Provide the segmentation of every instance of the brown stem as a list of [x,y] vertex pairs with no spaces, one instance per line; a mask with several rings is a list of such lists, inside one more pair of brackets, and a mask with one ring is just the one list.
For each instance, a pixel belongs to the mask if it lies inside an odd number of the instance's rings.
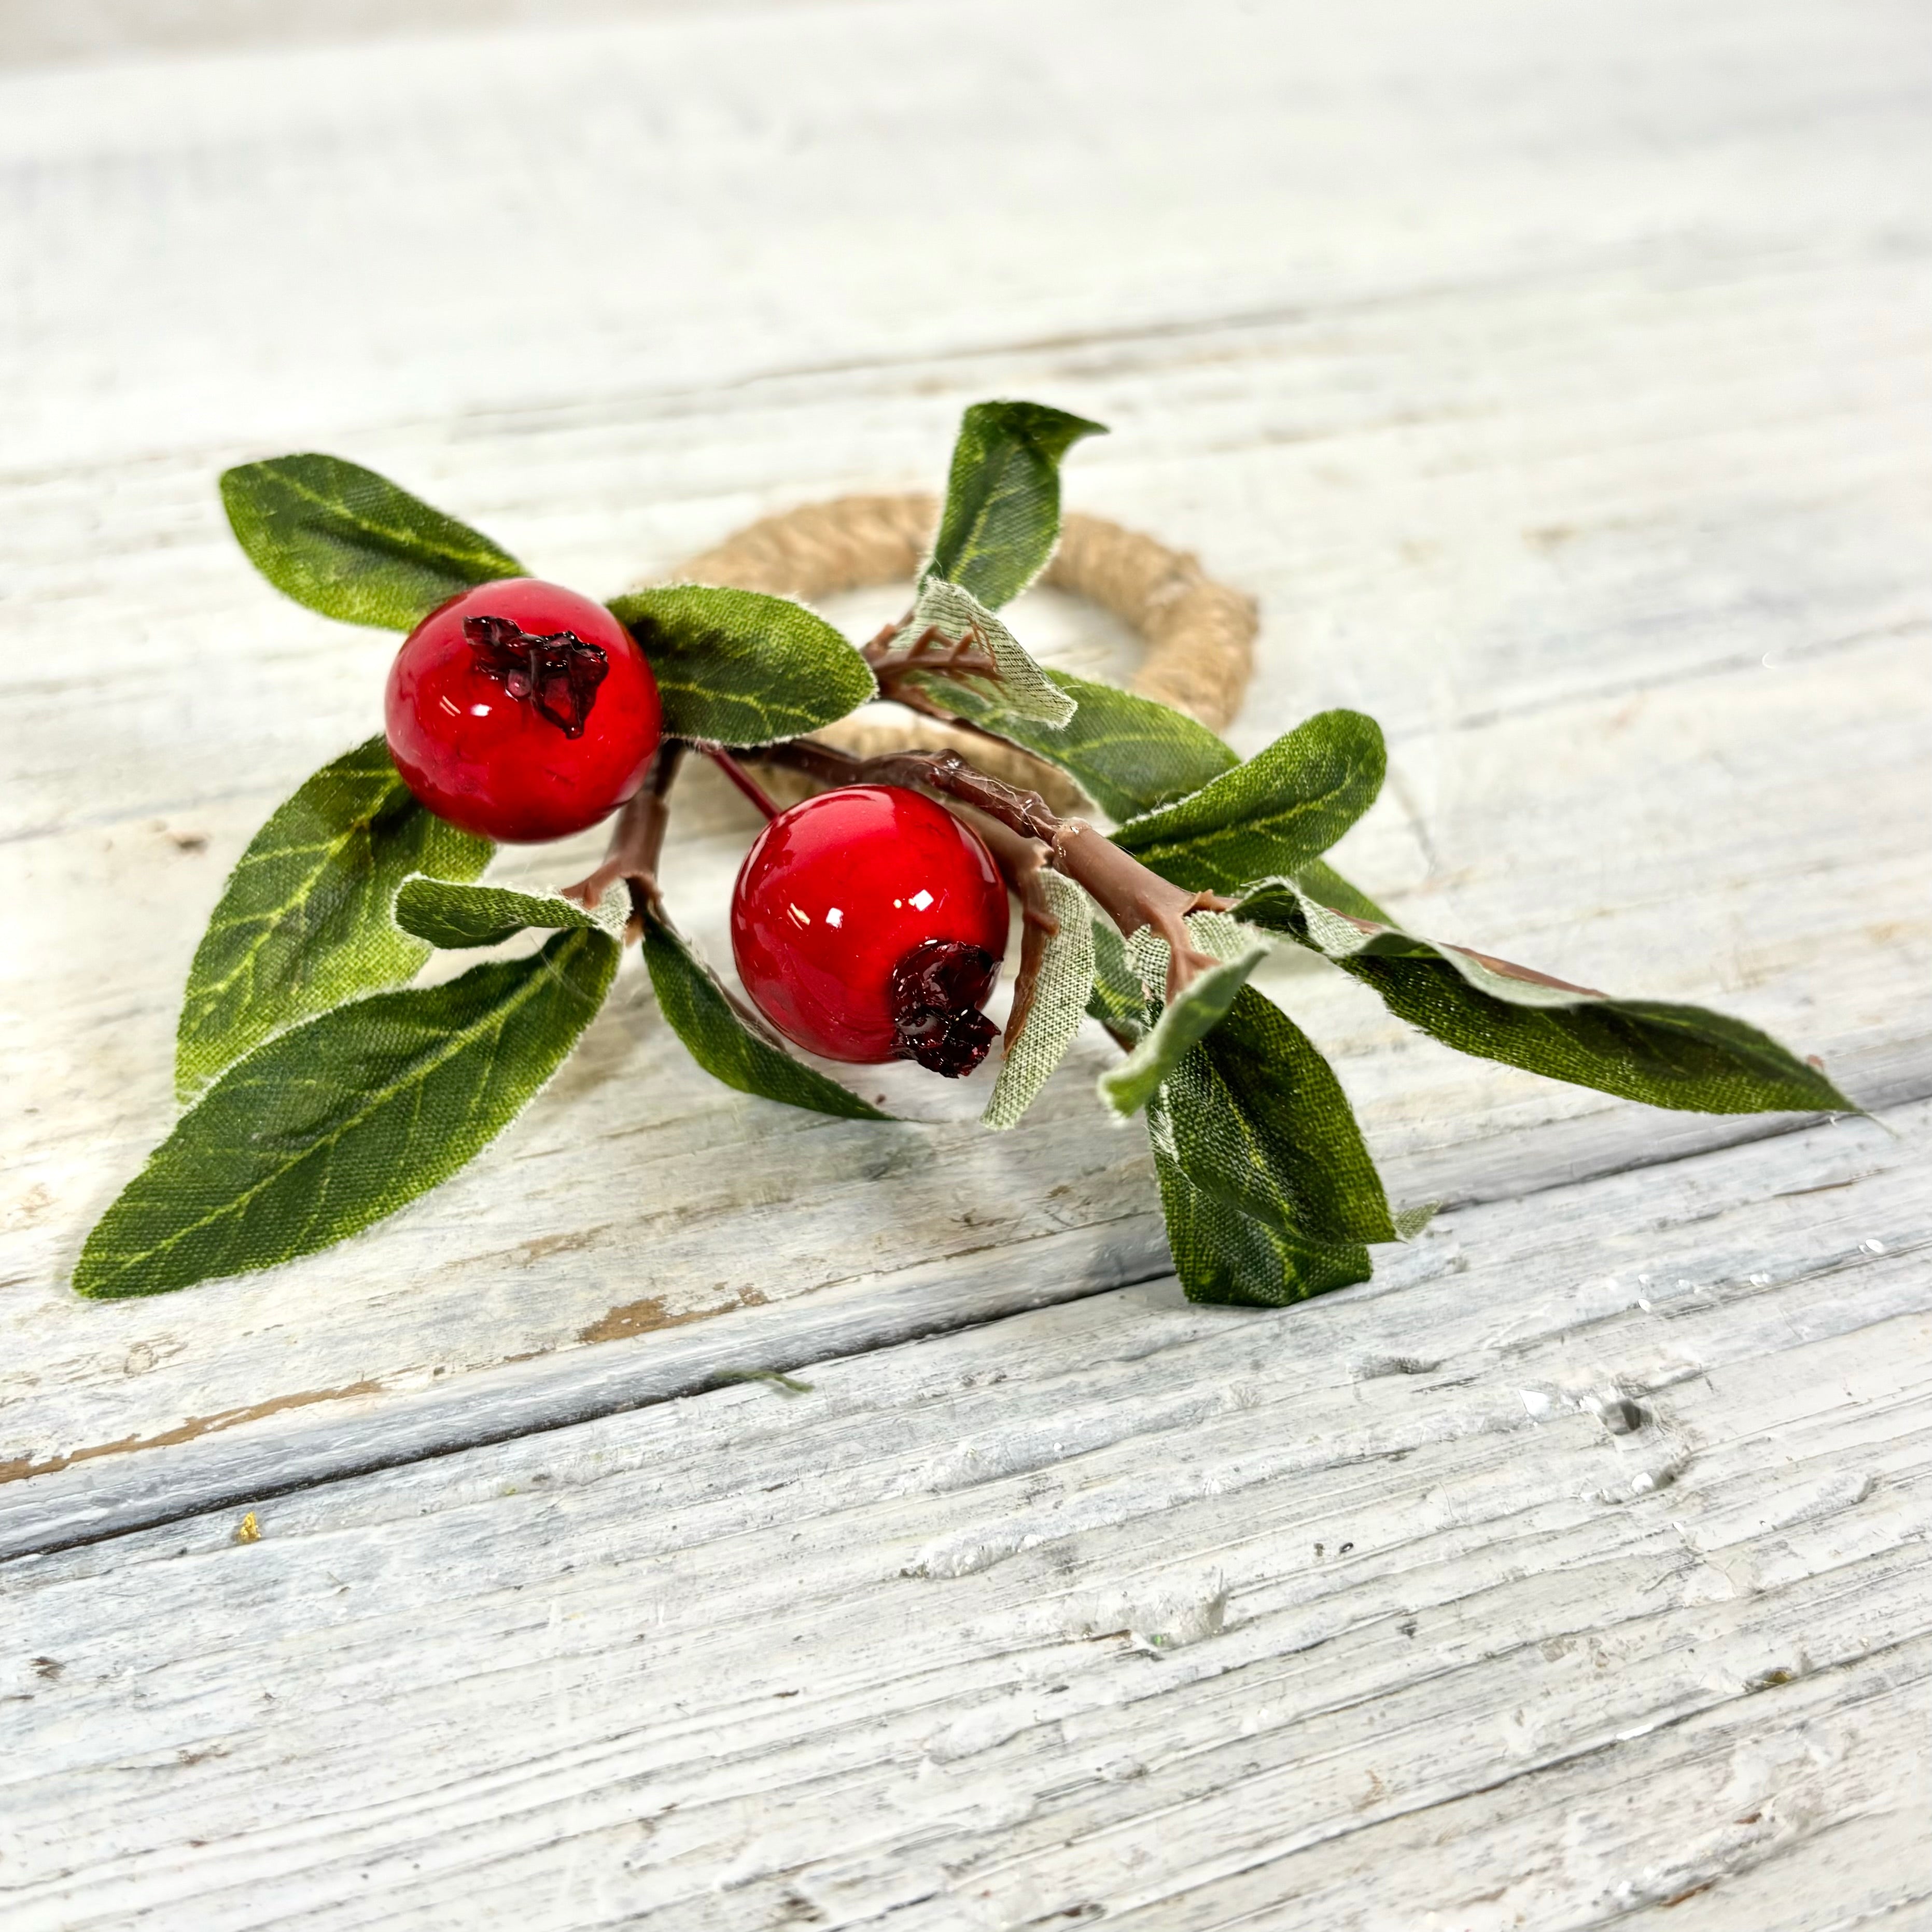
[[886,623],[862,649],[861,655],[875,670],[890,655],[896,640],[912,620],[914,613],[909,608],[902,618]]
[[768,821],[779,817],[781,809],[724,747],[712,742],[698,740],[694,747],[718,767],[735,787],[759,809]]
[[1171,1003],[1197,975],[1218,963],[1193,946],[1184,922],[1189,914],[1203,909],[1225,910],[1234,902],[1210,892],[1188,891],[1160,878],[1082,819],[1058,818],[1039,796],[976,770],[956,752],[896,753],[865,760],[815,741],[800,740],[760,748],[752,756],[805,772],[830,785],[880,782],[922,788],[974,807],[1011,830],[1045,844],[1047,862],[1083,887],[1125,937],[1149,926],[1171,949],[1166,997]]
[[1022,1031],[1030,1012],[1047,944],[1060,931],[1060,922],[1052,910],[1041,878],[1048,866],[1047,849],[1037,840],[1016,832],[1000,820],[955,800],[950,808],[973,826],[991,850],[1008,886],[1022,904],[1022,956],[1004,1034],[1005,1050],[1010,1052]]
[[634,914],[626,938],[636,938],[647,906],[658,903],[660,896],[656,874],[668,823],[668,797],[687,748],[682,740],[667,739],[660,744],[640,788],[619,812],[603,862],[585,879],[561,889],[560,896],[593,910],[611,887],[621,880],[628,885]]

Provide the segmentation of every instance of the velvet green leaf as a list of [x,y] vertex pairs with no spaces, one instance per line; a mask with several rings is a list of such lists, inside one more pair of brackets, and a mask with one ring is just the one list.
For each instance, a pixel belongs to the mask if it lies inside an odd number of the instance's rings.
[[270,817],[247,848],[228,879],[191,964],[177,1034],[176,1074],[178,1095],[186,1100],[218,1072],[272,1034],[356,994],[410,979],[430,950],[392,925],[389,908],[401,881],[418,872],[450,879],[474,878],[494,850],[490,842],[449,826],[418,806],[396,772],[380,735],[320,769]]
[[1366,1247],[1359,1244],[1317,1242],[1248,1215],[1196,1187],[1173,1158],[1161,1151],[1158,1117],[1150,1109],[1150,1128],[1168,1237],[1175,1270],[1190,1301],[1265,1307],[1284,1306],[1371,1278],[1372,1265]]
[[1240,917],[1322,952],[1376,990],[1396,1015],[1457,1050],[1660,1107],[1726,1114],[1778,1111],[1856,1111],[1825,1075],[1748,1023],[1694,1006],[1609,997],[1456,946],[1436,944],[1378,922],[1364,927],[1322,905],[1292,880],[1268,880],[1237,908]]
[[944,700],[958,716],[1020,745],[1066,772],[1112,818],[1125,820],[1196,792],[1238,765],[1236,756],[1215,734],[1186,715],[1155,700],[1051,668],[1045,674],[1076,703],[1072,718],[1058,728],[1018,714],[987,691],[954,682],[944,688]]
[[272,584],[298,602],[341,621],[409,631],[434,607],[482,582],[526,574],[523,566],[494,542],[362,466],[329,455],[310,453],[284,456],[232,468],[220,478],[221,495],[232,527],[245,554]]
[[932,647],[922,640],[933,633],[951,644],[967,646],[993,665],[992,676],[953,670],[944,664],[911,674],[910,681],[944,698],[958,686],[994,693],[1005,712],[1047,727],[1062,726],[1076,714],[1076,701],[1020,645],[1011,631],[992,611],[960,586],[933,577],[920,584],[912,615],[900,634],[916,641],[926,655]]
[[740,590],[681,584],[631,592],[611,601],[610,609],[635,636],[652,668],[663,703],[664,730],[670,735],[731,746],[761,745],[807,734],[841,718],[876,694],[874,680],[863,658],[842,634],[818,614],[788,598]]
[[652,909],[644,917],[644,958],[662,1013],[694,1059],[706,1072],[738,1091],[827,1114],[850,1119],[884,1120],[891,1118],[772,1042],[741,1013],[692,947],[659,913]]
[[1372,720],[1358,712],[1335,710],[1313,716],[1249,760],[1184,799],[1130,820],[1114,833],[1114,841],[1172,882],[1189,888],[1228,892],[1266,876],[1294,873],[1333,844],[1373,802],[1382,782],[1385,759],[1382,732]]
[[255,1271],[328,1246],[386,1216],[453,1174],[508,1124],[548,1079],[602,1003],[619,958],[619,946],[601,931],[560,932],[536,954],[520,960],[485,962],[445,985],[377,993],[338,1007],[271,1040],[230,1068],[188,1112],[96,1225],[82,1251],[73,1285],[86,1296],[112,1298],[160,1293],[210,1279]]
[[1162,1102],[1172,1126],[1174,1155],[1195,1186],[1298,1238],[1318,1241],[1390,1242],[1401,1237],[1347,1098],[1328,1061],[1289,1016],[1250,987],[1241,988],[1220,1024],[1172,1070]]
[[594,913],[558,896],[536,896],[504,887],[458,884],[424,876],[406,880],[395,899],[394,919],[400,928],[440,949],[460,950],[496,946],[526,929],[601,929],[621,944],[629,913],[628,893],[620,886],[612,889]]
[[972,405],[965,410],[954,449],[944,508],[926,575],[940,577],[967,590],[988,608],[997,608],[1024,589],[1048,562],[1057,542],[1060,522],[1059,464],[1073,444],[1084,436],[1106,433],[1104,426],[1049,406],[1024,401],[996,400]]
[[1037,949],[1025,1019],[1016,1037],[1009,1026],[1000,1072],[982,1118],[982,1126],[997,1131],[1017,1126],[1076,1037],[1095,985],[1094,920],[1092,904],[1079,886],[1057,872],[1045,869],[1039,877],[1058,931],[1043,938],[1029,931],[1029,948]]

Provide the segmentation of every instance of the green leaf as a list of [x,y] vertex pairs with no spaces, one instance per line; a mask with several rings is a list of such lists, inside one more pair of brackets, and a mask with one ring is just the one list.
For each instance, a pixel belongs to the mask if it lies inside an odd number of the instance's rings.
[[328,1246],[390,1214],[454,1174],[508,1124],[552,1075],[603,1001],[620,950],[604,933],[579,929],[559,933],[529,958],[482,963],[446,985],[374,994],[318,1016],[260,1046],[226,1072],[183,1118],[89,1234],[73,1278],[77,1292],[106,1299],[159,1293],[215,1277],[253,1272]]
[[1304,890],[1312,897],[1340,914],[1385,925],[1392,923],[1389,915],[1377,904],[1322,860],[1309,861],[1298,868],[1294,875]]
[[1240,919],[1282,933],[1328,956],[1374,988],[1398,1016],[1457,1050],[1660,1107],[1725,1114],[1778,1111],[1857,1111],[1823,1074],[1748,1024],[1697,1006],[1610,997],[1378,923],[1366,930],[1319,904],[1291,880],[1268,880],[1236,908]]
[[1285,1306],[1371,1278],[1372,1270],[1366,1247],[1358,1244],[1328,1244],[1301,1238],[1275,1225],[1255,1219],[1193,1186],[1176,1161],[1160,1150],[1158,1119],[1150,1109],[1150,1130],[1168,1235],[1175,1270],[1189,1300],[1198,1303],[1264,1306]]
[[761,745],[808,734],[844,716],[877,694],[872,673],[848,639],[817,614],[788,599],[751,591],[682,584],[635,592],[612,600],[610,608],[635,636],[652,668],[664,705],[665,731],[670,735],[737,746]]
[[662,1014],[701,1068],[736,1090],[824,1114],[850,1119],[884,1120],[891,1118],[837,1082],[796,1059],[754,1030],[689,944],[659,912],[652,908],[644,916],[644,958]]
[[271,1035],[358,994],[408,980],[428,957],[428,947],[394,928],[388,913],[399,884],[412,872],[464,880],[480,873],[494,850],[490,842],[445,824],[416,803],[393,766],[380,735],[320,769],[273,814],[250,844],[229,878],[191,964],[178,1031],[176,1071],[178,1096],[186,1101],[212,1077]]
[[1299,1238],[1320,1242],[1390,1242],[1401,1238],[1345,1092],[1324,1058],[1288,1016],[1250,986],[1241,988],[1220,1024],[1173,1070],[1163,1100],[1176,1160],[1195,1186]]
[[1382,733],[1373,721],[1356,712],[1334,710],[1318,714],[1249,760],[1186,798],[1129,820],[1114,832],[1114,842],[1172,882],[1190,889],[1231,892],[1262,877],[1294,873],[1334,843],[1375,800],[1384,776],[1385,757]]
[[1085,436],[1106,433],[1103,426],[1049,406],[1028,402],[994,400],[970,406],[964,412],[952,457],[944,509],[926,575],[940,577],[965,589],[989,608],[997,608],[1024,589],[1048,561],[1058,539],[1060,521],[1059,464],[1075,442]]
[[325,454],[297,454],[231,468],[220,478],[221,495],[232,527],[245,554],[272,584],[299,603],[342,621],[406,631],[439,604],[481,583],[527,574],[519,562],[494,542],[362,466]]
[[1236,756],[1216,735],[1187,716],[1156,700],[1049,668],[1045,674],[1076,704],[1071,718],[1058,728],[1019,714],[985,690],[952,682],[944,687],[944,700],[960,717],[1018,744],[1066,772],[1110,818],[1124,820],[1196,792],[1238,765]]
[[1034,660],[1000,620],[962,588],[939,578],[928,578],[918,588],[913,613],[898,637],[916,640],[934,632],[951,644],[969,644],[989,658],[995,668],[992,679],[944,667],[912,672],[908,681],[943,696],[957,687],[994,691],[1005,711],[1048,726],[1064,726],[1076,713],[1075,700]]
[[[1192,1048],[1210,1034],[1227,1016],[1249,976],[1269,949],[1243,933],[1236,922],[1212,914],[1195,915],[1186,922],[1197,944],[1211,954],[1226,954],[1220,964],[1197,974],[1176,1000],[1162,1006],[1150,1030],[1142,1037],[1121,1064],[1101,1076],[1097,1086],[1102,1100],[1121,1117],[1130,1116],[1150,1100]],[[1168,948],[1144,927],[1130,944],[1129,954],[1144,985],[1164,985]]]
[[1095,982],[1094,911],[1090,902],[1077,884],[1048,869],[1039,875],[1058,930],[1043,941],[1034,976],[1030,1005],[1017,1038],[1009,1030],[1001,1070],[980,1123],[988,1130],[1001,1130],[1016,1126],[1061,1060],[1078,1030]]
[[621,944],[630,910],[628,892],[621,886],[614,887],[594,914],[558,896],[536,896],[506,888],[459,884],[420,876],[406,879],[395,898],[394,916],[398,926],[440,949],[457,950],[496,946],[525,929],[600,929]]
[[1093,922],[1095,979],[1087,1011],[1123,1044],[1138,1042],[1153,1024],[1153,1016],[1146,991],[1130,958],[1125,941],[1110,922],[1096,919]]

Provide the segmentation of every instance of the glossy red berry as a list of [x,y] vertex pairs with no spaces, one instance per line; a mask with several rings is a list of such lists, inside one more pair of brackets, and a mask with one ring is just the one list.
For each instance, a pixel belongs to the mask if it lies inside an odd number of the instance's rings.
[[516,578],[484,584],[446,602],[427,616],[404,641],[390,672],[386,700],[386,740],[398,770],[415,796],[434,813],[469,830],[496,840],[534,843],[582,830],[606,816],[638,790],[661,736],[661,706],[654,677],[635,640],[606,608],[557,585]]
[[832,790],[790,808],[767,825],[748,854],[734,887],[730,922],[738,975],[759,1009],[790,1040],[832,1060],[872,1064],[902,1057],[955,1078],[971,1071],[985,1056],[997,1030],[980,1010],[994,984],[1006,947],[1009,906],[1001,876],[983,841],[959,819],[922,794],[897,787],[861,786]]

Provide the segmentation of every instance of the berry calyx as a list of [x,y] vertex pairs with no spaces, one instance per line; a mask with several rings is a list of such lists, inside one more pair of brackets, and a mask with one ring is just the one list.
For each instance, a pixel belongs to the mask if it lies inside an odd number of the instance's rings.
[[788,1040],[824,1058],[865,1064],[907,1058],[950,1078],[968,1074],[984,1058],[998,1030],[983,1012],[1005,952],[1009,914],[1005,885],[986,843],[958,818],[922,794],[898,787],[860,784],[829,791],[794,806],[768,824],[747,854],[734,888],[731,912],[732,949],[740,977],[758,1008]]
[[386,699],[386,729],[390,753],[409,788],[429,810],[471,832],[503,842],[536,842],[565,836],[596,824],[626,801],[640,784],[661,734],[662,710],[653,674],[634,640],[607,608],[560,586],[518,578],[482,584],[437,607],[406,638],[391,669]]

